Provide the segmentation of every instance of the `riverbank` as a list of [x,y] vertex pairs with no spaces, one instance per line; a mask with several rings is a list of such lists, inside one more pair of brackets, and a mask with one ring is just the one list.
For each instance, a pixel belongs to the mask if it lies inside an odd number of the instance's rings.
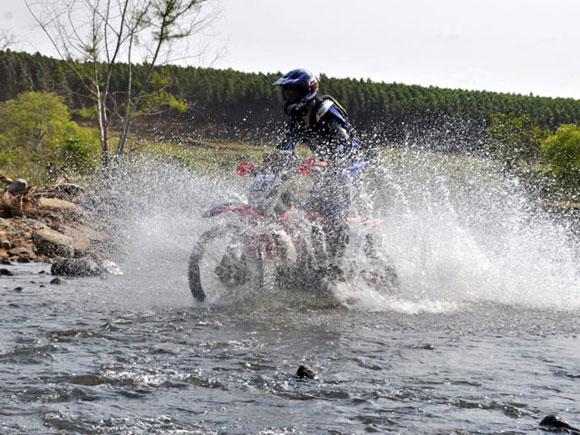
[[11,179],[1,175],[1,180],[6,186],[0,195],[0,262],[4,264],[38,262],[46,262],[56,259],[68,258],[101,260],[107,256],[108,245],[112,239],[105,225],[88,210],[81,205],[81,200],[85,192],[83,188],[74,184],[62,182],[45,187],[29,186],[25,179]]

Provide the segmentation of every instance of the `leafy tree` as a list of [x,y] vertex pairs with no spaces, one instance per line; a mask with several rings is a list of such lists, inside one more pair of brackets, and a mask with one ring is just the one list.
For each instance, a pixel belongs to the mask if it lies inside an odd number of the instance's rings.
[[571,187],[580,188],[580,126],[571,124],[560,126],[555,134],[550,136],[541,143],[541,153],[545,160],[550,166],[550,170],[553,175],[567,186]]
[[32,154],[54,150],[57,146],[65,141],[67,137],[74,136],[79,130],[78,125],[70,120],[70,112],[60,96],[50,93],[26,92],[21,94],[15,99],[0,104],[0,130],[4,136],[14,147]]
[[96,137],[89,129],[81,127],[71,119],[71,114],[62,97],[52,93],[26,92],[21,94],[16,98],[0,104],[0,146],[5,165],[30,165],[26,170],[38,173],[44,172],[42,166],[50,162],[54,163],[61,162],[66,154],[70,155],[76,151],[66,144],[72,140],[78,142],[77,151],[82,147],[85,158],[83,168],[90,166],[88,162],[94,153],[96,145]]

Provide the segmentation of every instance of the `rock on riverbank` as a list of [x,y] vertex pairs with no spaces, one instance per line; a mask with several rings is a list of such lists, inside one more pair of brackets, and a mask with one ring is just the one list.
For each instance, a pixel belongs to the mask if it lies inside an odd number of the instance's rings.
[[13,262],[44,262],[55,259],[70,258],[88,258],[99,260],[105,258],[111,239],[106,227],[93,215],[79,204],[83,194],[83,189],[75,185],[63,182],[43,188],[30,187],[26,181],[21,179],[12,180],[0,174],[0,179],[6,186],[0,194],[0,262],[7,264]]

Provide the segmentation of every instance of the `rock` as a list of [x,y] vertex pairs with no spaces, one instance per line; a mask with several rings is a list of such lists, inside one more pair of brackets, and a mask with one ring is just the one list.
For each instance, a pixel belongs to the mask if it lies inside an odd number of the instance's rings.
[[93,253],[97,245],[104,242],[107,237],[104,233],[95,230],[89,226],[76,223],[71,223],[64,225],[58,230],[64,235],[72,239],[73,243],[74,257],[84,257],[89,253]]
[[52,256],[70,257],[74,254],[73,239],[49,228],[43,228],[32,233],[32,239],[36,247],[37,253],[41,255]]
[[16,257],[16,261],[20,263],[28,263],[37,259],[37,257],[33,250],[31,245],[27,245],[23,243],[22,245],[12,249],[7,252],[10,257]]
[[50,281],[50,284],[54,285],[58,285],[62,284],[62,280],[59,278],[55,278]]
[[25,241],[21,239],[14,239],[12,243],[12,248],[14,248],[21,247],[25,245]]
[[557,416],[553,415],[549,415],[544,417],[539,424],[541,426],[549,429],[550,430],[567,433],[574,434],[580,434],[580,429],[574,427],[562,420]]
[[29,231],[41,229],[46,228],[47,225],[41,221],[27,217],[23,217],[21,221],[24,224],[29,228]]
[[301,365],[298,369],[296,375],[298,378],[303,379],[316,379],[319,377],[313,371],[305,366]]
[[51,274],[55,275],[66,276],[82,277],[97,276],[103,274],[103,269],[95,262],[89,259],[61,259],[63,260],[58,260],[51,266]]
[[29,256],[34,255],[30,250],[30,249],[25,246],[18,246],[20,247],[16,247],[9,250],[8,253],[11,256],[17,257],[24,256]]
[[1,257],[3,258],[0,258],[0,264],[9,265],[11,265],[12,264],[9,258],[5,257]]
[[23,291],[23,287],[17,287],[13,289],[15,292],[21,292]]
[[68,201],[60,199],[54,198],[46,198],[42,197],[38,200],[40,208],[48,210],[62,213],[75,214],[82,214],[83,212],[82,208],[78,205]]
[[3,238],[1,239],[0,240],[0,249],[8,250],[12,248],[13,247],[12,243],[8,240],[4,238]]
[[0,275],[7,276],[12,276],[14,275],[13,272],[8,269],[4,268],[3,268],[1,269],[0,270]]
[[25,193],[28,189],[28,182],[24,179],[19,178],[15,180],[6,187],[6,191],[14,195]]

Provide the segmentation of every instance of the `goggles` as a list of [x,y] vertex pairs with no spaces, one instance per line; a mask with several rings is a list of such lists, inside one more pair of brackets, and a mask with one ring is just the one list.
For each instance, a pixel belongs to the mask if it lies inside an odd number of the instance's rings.
[[303,98],[306,94],[305,90],[299,87],[293,86],[291,87],[283,87],[282,90],[282,94],[285,100],[289,101],[294,102],[298,101]]

